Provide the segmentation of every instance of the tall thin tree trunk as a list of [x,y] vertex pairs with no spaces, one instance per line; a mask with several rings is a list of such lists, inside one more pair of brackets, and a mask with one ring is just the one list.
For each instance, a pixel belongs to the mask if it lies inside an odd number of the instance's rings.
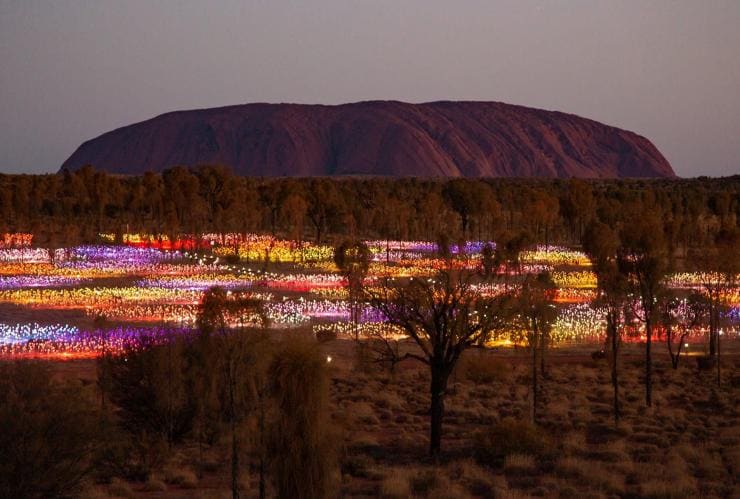
[[232,490],[232,499],[239,499],[239,467],[238,446],[237,427],[236,429],[235,385],[236,381],[232,370],[232,366],[229,366],[229,391],[230,415],[229,413],[231,436],[231,468]]
[[718,331],[716,338],[717,354],[717,386],[720,387],[721,385],[721,378],[720,345],[720,336]]
[[447,375],[443,367],[433,365],[431,372],[431,384],[430,437],[430,454],[435,458],[439,455],[441,448],[441,440],[444,411],[444,403],[447,381]]
[[611,379],[613,387],[613,406],[615,426],[618,424],[620,416],[619,405],[619,396],[618,392],[619,388],[618,383],[618,352],[619,344],[616,325],[612,320],[611,329],[612,358],[611,375]]
[[536,339],[537,337],[535,332],[535,337],[534,341],[532,345],[532,402],[531,413],[532,423],[536,424],[537,413],[538,391],[537,364],[537,350]]
[[266,495],[265,457],[264,444],[265,423],[264,404],[263,396],[260,392],[260,402],[259,400],[260,408],[259,426],[260,436],[260,449],[259,472],[259,499],[265,499]]
[[714,358],[716,355],[717,331],[716,310],[713,293],[710,290],[709,302],[710,306],[709,317],[709,355]]
[[540,336],[540,373],[544,379],[546,376],[545,356],[547,345],[547,336],[543,331]]
[[646,404],[649,408],[652,404],[652,358],[651,354],[652,340],[652,321],[649,316],[646,320],[646,336],[647,334],[646,343],[645,383],[646,395]]

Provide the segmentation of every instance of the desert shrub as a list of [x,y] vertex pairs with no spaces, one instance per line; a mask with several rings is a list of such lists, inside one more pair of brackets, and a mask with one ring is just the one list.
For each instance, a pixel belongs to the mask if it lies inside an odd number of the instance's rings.
[[438,475],[434,469],[425,469],[423,470],[419,470],[411,476],[410,480],[411,489],[414,495],[425,496],[429,494],[437,485]]
[[413,496],[422,497],[429,497],[437,499],[451,499],[467,496],[461,488],[451,482],[450,478],[445,472],[445,468],[425,468],[419,469],[411,475],[410,480],[411,489]]
[[598,350],[591,353],[591,357],[593,361],[603,360],[607,358],[607,354],[605,350],[601,349],[603,350]]
[[273,397],[275,405],[275,414],[270,422],[268,441],[271,475],[278,497],[295,498],[320,498],[332,495],[336,471],[336,455],[329,429],[328,400],[329,381],[325,357],[320,354],[316,344],[292,338],[281,346],[276,353],[269,371],[273,384]]
[[561,475],[581,480],[594,487],[612,493],[619,493],[623,491],[625,482],[622,476],[609,470],[603,465],[595,461],[571,457],[565,457],[558,460],[556,467],[556,471]]
[[368,374],[378,370],[379,365],[376,361],[376,356],[369,343],[364,341],[359,341],[355,343],[353,367],[359,373]]
[[91,469],[90,456],[97,445],[96,415],[90,410],[91,401],[86,399],[78,386],[66,385],[53,381],[47,367],[38,363],[15,362],[0,364],[0,470],[0,497],[68,497],[79,493],[82,482]]
[[650,499],[686,499],[697,496],[697,492],[695,488],[689,484],[662,479],[656,478],[647,481],[640,486],[641,496]]
[[240,262],[240,258],[238,254],[234,253],[230,253],[222,257],[226,264],[232,265],[237,264]]
[[167,443],[161,436],[148,432],[140,432],[136,434],[132,434],[116,426],[106,425],[104,429],[105,437],[96,456],[96,463],[95,476],[97,480],[105,482],[117,478],[141,482],[146,481],[152,472],[161,467],[165,460],[169,451]]
[[370,478],[374,473],[374,463],[372,459],[364,454],[354,453],[343,457],[341,465],[341,473],[352,477],[365,478]]
[[127,498],[134,497],[133,491],[128,483],[119,479],[113,479],[108,487],[108,491],[111,496],[116,497],[122,497]]
[[121,355],[107,359],[110,364],[106,369],[109,374],[110,398],[117,409],[117,415],[122,426],[131,434],[148,433],[162,438],[169,443],[180,441],[192,428],[194,409],[192,400],[188,395],[186,380],[187,364],[184,352],[186,342],[174,339],[166,345],[151,346],[129,351]]
[[496,424],[489,430],[478,434],[476,441],[476,455],[480,461],[497,465],[502,465],[506,456],[513,454],[525,454],[533,456],[541,456],[549,453],[553,450],[552,442],[542,430],[529,422],[507,418]]
[[495,497],[496,490],[502,490],[507,487],[505,477],[493,475],[490,471],[478,465],[471,458],[459,461],[454,461],[447,466],[448,476],[456,483],[463,485],[467,490],[469,494],[480,497]]
[[381,484],[381,496],[385,498],[402,499],[410,496],[410,487],[408,473],[400,469],[392,469],[389,474],[385,476]]
[[504,465],[504,469],[509,472],[521,473],[522,472],[529,472],[536,469],[536,463],[533,456],[525,454],[510,454],[505,457]]
[[335,330],[328,328],[323,328],[316,331],[316,339],[321,343],[322,343],[338,339],[337,338],[337,333]]
[[144,491],[151,492],[162,492],[167,490],[167,486],[164,481],[158,478],[154,477],[149,477],[149,479],[145,482],[144,487]]
[[567,433],[562,439],[562,449],[565,454],[570,455],[578,454],[583,452],[586,450],[587,446],[585,433],[579,431]]
[[710,370],[716,367],[716,357],[706,356],[696,356],[697,367],[701,370]]
[[166,483],[190,489],[197,487],[198,479],[196,474],[192,469],[185,467],[178,468],[166,468],[164,471],[164,479]]
[[486,355],[476,355],[471,351],[469,354],[463,357],[459,366],[460,372],[466,379],[476,384],[490,384],[496,382],[501,382],[508,379],[510,368],[505,362]]

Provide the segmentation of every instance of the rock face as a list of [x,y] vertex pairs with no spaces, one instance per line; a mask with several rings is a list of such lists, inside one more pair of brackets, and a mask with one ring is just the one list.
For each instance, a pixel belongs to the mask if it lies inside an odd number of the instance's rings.
[[250,104],[208,109],[172,112],[106,133],[81,145],[61,167],[73,170],[88,164],[109,172],[131,174],[163,170],[176,165],[225,164],[241,175],[270,176],[382,175],[392,176],[457,177],[534,176],[545,177],[675,177],[669,163],[649,140],[636,134],[573,115],[494,102],[437,102],[414,104],[390,101],[372,101],[334,106],[283,104]]

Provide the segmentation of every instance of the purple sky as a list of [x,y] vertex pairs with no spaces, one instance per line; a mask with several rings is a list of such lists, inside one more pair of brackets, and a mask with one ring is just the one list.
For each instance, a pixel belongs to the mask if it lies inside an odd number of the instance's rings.
[[81,142],[112,129],[169,111],[260,101],[334,104],[367,99],[394,99],[415,102],[445,99],[494,100],[574,113],[640,133],[653,141],[681,176],[740,174],[740,1],[560,0],[459,1],[437,0],[320,0],[202,1],[104,0],[72,1],[0,0],[0,172],[54,172]]

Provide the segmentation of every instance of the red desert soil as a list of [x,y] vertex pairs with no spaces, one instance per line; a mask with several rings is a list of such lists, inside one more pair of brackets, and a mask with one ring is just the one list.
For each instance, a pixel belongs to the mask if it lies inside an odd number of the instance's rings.
[[[553,351],[549,357],[548,377],[544,383],[540,424],[550,451],[532,456],[524,448],[497,464],[480,457],[481,443],[489,432],[506,418],[527,422],[529,415],[529,366],[526,352],[469,350],[450,383],[443,439],[444,454],[440,465],[434,466],[427,457],[428,433],[428,375],[419,363],[404,362],[393,375],[376,368],[357,370],[352,342],[340,340],[321,345],[326,355],[332,357],[331,416],[340,454],[341,494],[346,497],[566,497],[737,497],[737,464],[740,460],[740,385],[738,344],[728,344],[723,362],[724,385],[717,389],[714,372],[698,371],[693,357],[684,357],[682,366],[674,372],[661,343],[655,346],[654,407],[644,407],[642,351],[639,345],[626,346],[620,383],[623,417],[618,428],[613,425],[608,362],[591,360],[592,346]],[[162,472],[155,476],[156,492],[144,484],[115,482],[112,486],[97,485],[90,490],[90,498],[119,492],[138,497],[228,497],[228,446],[226,442],[209,450],[214,469],[186,489],[168,477],[173,473],[194,476],[197,450],[188,447],[178,450]],[[90,385],[94,377],[95,361],[56,362],[58,376]],[[257,497],[254,473],[244,483],[249,489],[245,497]]]

